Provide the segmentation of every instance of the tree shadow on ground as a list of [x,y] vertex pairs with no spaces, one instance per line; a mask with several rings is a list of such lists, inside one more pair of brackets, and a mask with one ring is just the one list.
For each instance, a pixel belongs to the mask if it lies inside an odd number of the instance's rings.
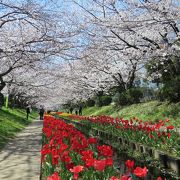
[[0,179],[9,179],[13,180],[26,179],[32,179],[36,176],[40,174],[40,152],[41,148],[42,128],[42,124],[43,122],[39,120],[35,120],[35,121],[14,139],[10,141],[1,153],[0,158]]

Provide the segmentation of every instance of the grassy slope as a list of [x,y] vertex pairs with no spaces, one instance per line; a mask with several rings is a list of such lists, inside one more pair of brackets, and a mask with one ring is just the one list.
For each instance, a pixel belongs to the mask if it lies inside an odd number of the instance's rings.
[[149,102],[137,104],[136,104],[124,107],[116,107],[112,105],[108,106],[98,107],[92,107],[86,108],[83,110],[83,114],[86,115],[109,115],[115,117],[123,117],[127,119],[128,119],[135,116],[145,121],[157,121],[157,120],[169,118],[171,121],[173,125],[180,127],[180,103],[173,103],[169,104],[168,102],[164,102],[153,101]]
[[26,120],[26,111],[21,109],[7,109],[3,108],[1,109],[0,110],[0,149],[2,149],[9,139],[14,137],[17,132],[21,130],[32,121],[33,118],[37,117],[37,113],[36,112],[32,112],[30,115],[30,116],[29,120]]

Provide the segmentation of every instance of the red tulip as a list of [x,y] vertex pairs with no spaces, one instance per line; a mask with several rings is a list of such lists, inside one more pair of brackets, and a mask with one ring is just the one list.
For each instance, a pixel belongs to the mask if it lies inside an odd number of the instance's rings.
[[104,170],[106,166],[106,160],[94,160],[94,168],[99,171],[104,171]]
[[96,144],[97,142],[97,138],[90,137],[88,140],[88,143],[91,144]]
[[79,172],[83,171],[84,167],[80,165],[76,165],[78,166],[75,166],[71,169],[70,170],[71,172],[76,173],[81,173]]
[[171,134],[172,133],[167,133],[167,137],[170,138]]
[[132,160],[127,160],[126,163],[125,163],[127,168],[129,169],[133,169],[134,167],[134,161],[133,160],[131,161]]
[[80,172],[83,171],[84,167],[80,165],[76,165],[78,166],[74,166],[72,170],[71,168],[70,171],[74,173],[73,178],[75,180],[77,180]]
[[173,125],[170,125],[166,127],[168,129],[166,130],[170,130],[174,129],[174,126]]
[[65,151],[61,156],[61,161],[68,163],[70,163],[72,159],[68,154],[70,153],[67,151]]
[[114,176],[113,176],[109,179],[112,180],[118,180],[120,179]]
[[107,156],[108,157],[113,155],[113,152],[111,146],[105,145],[101,145],[103,146],[97,146],[98,152],[101,154],[99,155]]
[[133,172],[136,176],[141,177],[145,177],[147,175],[148,169],[146,167],[142,168],[140,167],[136,167],[136,170],[135,168]]
[[71,163],[66,164],[66,169],[70,170],[71,169],[74,167],[74,163],[71,162]]
[[154,139],[154,136],[151,134],[149,134],[149,137],[152,139]]
[[61,179],[58,174],[57,172],[54,172],[52,175],[47,177],[47,180],[61,180]]
[[106,166],[112,166],[113,164],[113,159],[111,158],[107,158],[106,161]]
[[48,144],[46,145],[44,145],[41,151],[41,159],[43,163],[45,160],[46,155],[51,153],[51,151],[48,146]]
[[88,158],[90,159],[86,159],[85,164],[86,162],[86,167],[90,167],[94,166],[94,161],[96,161],[92,158]]

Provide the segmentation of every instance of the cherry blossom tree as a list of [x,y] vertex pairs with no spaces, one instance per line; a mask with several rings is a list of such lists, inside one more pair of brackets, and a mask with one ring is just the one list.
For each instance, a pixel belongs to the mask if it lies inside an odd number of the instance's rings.
[[[88,0],[84,1],[72,0],[69,9],[66,8],[66,13],[57,6],[55,11],[51,8],[48,9],[46,5],[37,1],[24,1],[16,2],[8,0],[0,1],[0,7],[2,11],[0,14],[0,36],[1,40],[0,51],[0,91],[4,88],[7,83],[11,84],[11,91],[24,98],[31,99],[33,103],[46,104],[57,104],[89,97],[102,91],[107,92],[109,88],[117,85],[122,92],[133,87],[136,78],[144,77],[145,71],[145,67],[152,59],[163,65],[170,61],[175,60],[175,68],[179,73],[179,52],[180,24],[179,3],[175,0],[163,0],[161,1],[149,0],[142,1],[138,0],[127,0],[123,1],[115,0]],[[176,56],[173,60],[172,56]],[[59,5],[57,0],[56,5]]]
[[92,59],[94,66],[93,68],[97,70],[112,76],[116,83],[121,85],[125,90],[132,87],[136,76],[145,65],[148,62],[153,58],[155,58],[159,61],[165,61],[178,51],[174,47],[174,42],[179,39],[179,7],[177,2],[168,0],[164,1],[143,1],[135,0],[117,1],[93,0],[86,3],[88,4],[82,3],[80,5],[79,1],[74,1],[84,12],[84,16],[89,26],[83,31],[90,36],[88,38],[89,45],[88,47],[94,56]]
[[80,43],[82,44],[82,48],[77,50],[76,54],[76,58],[69,59],[63,75],[61,73],[61,81],[57,87],[57,92],[59,92],[59,102],[72,101],[75,99],[87,98],[101,91],[105,91],[114,86],[118,86],[123,91],[133,87],[135,78],[139,78],[144,77],[145,71],[144,66],[153,59],[155,59],[160,63],[171,60],[172,55],[179,56],[177,42],[179,38],[179,8],[175,1],[165,0],[167,1],[146,1],[132,0],[121,1],[89,0],[80,4],[80,1],[72,1],[77,5],[74,12],[80,19],[77,25],[82,27],[80,38]]
[[[4,0],[0,2],[0,9],[2,10],[0,14],[0,37],[1,41],[0,48],[0,91],[5,87],[6,83],[16,82],[15,80],[16,76],[19,79],[23,78],[24,74],[23,72],[28,71],[29,69],[37,71],[38,70],[43,70],[53,66],[58,63],[55,57],[62,57],[67,56],[66,50],[74,48],[74,44],[69,38],[73,38],[77,33],[77,29],[73,28],[72,23],[70,29],[61,26],[65,21],[63,12],[57,12],[49,11],[46,6],[38,1],[23,1],[17,2],[8,0]],[[66,16],[66,26],[69,27],[67,18]],[[60,17],[62,17],[61,22]]]

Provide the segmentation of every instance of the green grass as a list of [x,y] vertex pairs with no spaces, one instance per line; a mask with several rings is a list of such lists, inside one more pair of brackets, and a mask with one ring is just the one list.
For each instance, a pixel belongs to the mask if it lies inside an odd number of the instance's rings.
[[97,106],[86,108],[83,111],[84,116],[85,115],[96,115],[94,116],[101,115],[109,115],[115,117],[122,117],[128,119],[132,118],[133,117],[137,117],[143,120],[144,121],[151,121],[155,122],[161,119],[163,120],[168,118],[169,119],[171,120],[171,123],[177,127],[180,127],[180,103],[170,103],[166,102],[150,101],[150,102],[135,104],[129,106],[123,107],[117,107],[112,105],[100,107],[95,107]]
[[26,119],[26,111],[22,109],[7,109],[3,107],[4,108],[0,109],[0,150],[3,148],[8,141],[10,139],[14,137],[16,133],[20,131],[25,128],[28,124],[32,122],[32,118],[33,119],[37,117],[37,112],[34,112],[30,113],[29,120]]

